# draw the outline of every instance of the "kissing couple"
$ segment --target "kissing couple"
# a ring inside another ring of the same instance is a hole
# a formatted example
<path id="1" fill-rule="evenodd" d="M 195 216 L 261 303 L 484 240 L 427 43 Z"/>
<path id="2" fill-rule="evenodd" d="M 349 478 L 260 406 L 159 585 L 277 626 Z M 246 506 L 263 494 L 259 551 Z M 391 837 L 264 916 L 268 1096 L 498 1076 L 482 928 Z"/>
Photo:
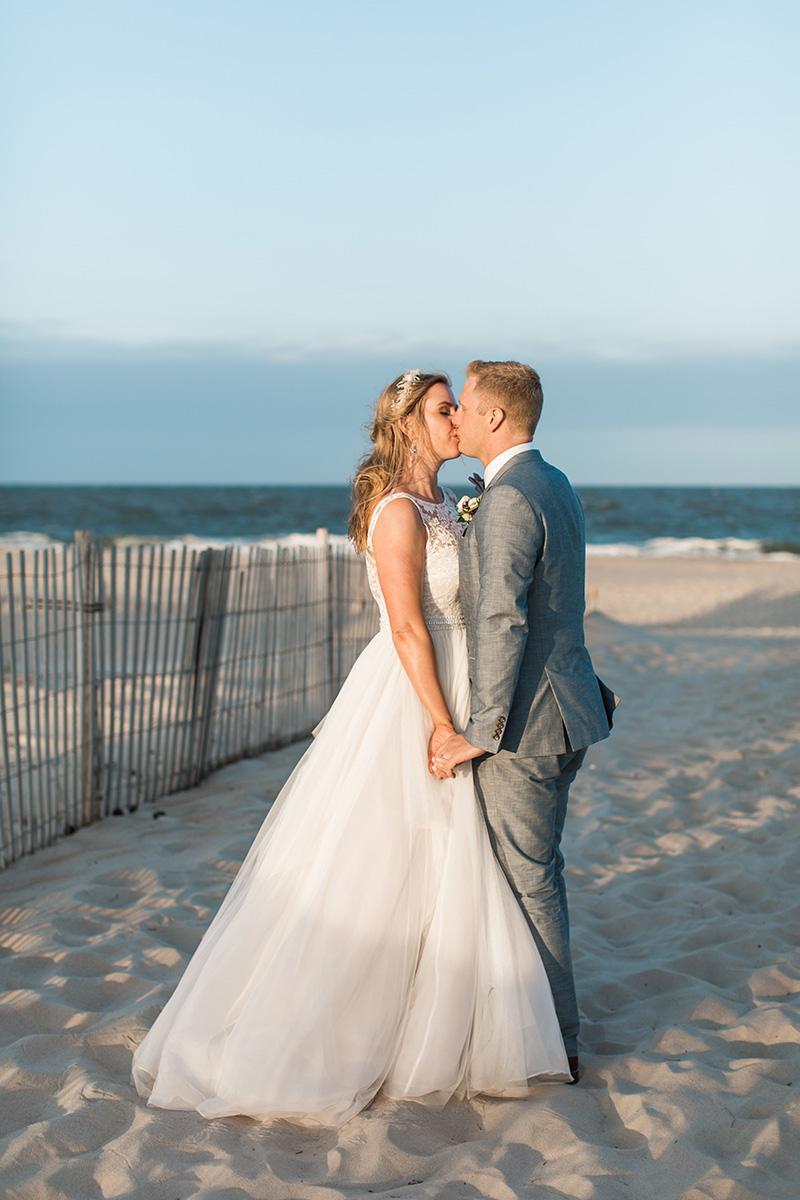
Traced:
<path id="1" fill-rule="evenodd" d="M 525 363 L 473 361 L 457 406 L 446 374 L 409 370 L 389 384 L 377 399 L 369 453 L 356 471 L 349 531 L 357 550 L 364 553 L 371 590 L 380 610 L 380 630 L 358 658 L 334 703 L 267 816 L 213 921 L 169 1000 L 133 1056 L 133 1083 L 152 1106 L 195 1110 L 209 1118 L 238 1114 L 341 1126 L 377 1096 L 441 1106 L 454 1096 L 528 1097 L 533 1083 L 577 1081 L 579 1019 L 571 963 L 561 841 L 569 789 L 590 745 L 608 736 L 616 697 L 594 675 L 583 632 L 585 539 L 582 509 L 565 475 L 544 461 L 532 442 L 543 404 L 539 375 Z M 486 469 L 479 496 L 460 502 L 437 482 L 440 467 L 461 454 L 480 459 Z"/>

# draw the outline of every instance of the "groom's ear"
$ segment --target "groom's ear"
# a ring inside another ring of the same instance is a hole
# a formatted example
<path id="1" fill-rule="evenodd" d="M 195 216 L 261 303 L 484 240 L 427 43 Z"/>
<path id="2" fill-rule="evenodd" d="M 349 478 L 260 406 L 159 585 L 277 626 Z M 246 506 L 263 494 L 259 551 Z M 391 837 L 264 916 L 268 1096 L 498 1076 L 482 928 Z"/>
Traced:
<path id="1" fill-rule="evenodd" d="M 505 411 L 498 407 L 494 407 L 489 412 L 489 420 L 488 425 L 490 430 L 493 432 L 499 428 L 506 420 L 506 416 Z"/>

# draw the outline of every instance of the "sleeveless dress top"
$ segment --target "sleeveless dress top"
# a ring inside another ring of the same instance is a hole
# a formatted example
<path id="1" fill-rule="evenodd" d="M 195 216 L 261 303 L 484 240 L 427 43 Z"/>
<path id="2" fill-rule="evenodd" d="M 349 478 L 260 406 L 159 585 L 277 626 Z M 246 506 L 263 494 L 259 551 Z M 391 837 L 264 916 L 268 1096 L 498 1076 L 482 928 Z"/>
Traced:
<path id="1" fill-rule="evenodd" d="M 379 517 L 391 501 L 403 498 L 411 500 L 416 507 L 425 526 L 427 534 L 426 560 L 423 584 L 423 614 L 428 628 L 464 628 L 464 620 L 459 599 L 458 576 L 458 540 L 463 528 L 459 522 L 454 494 L 448 489 L 442 489 L 444 499 L 440 502 L 423 500 L 406 492 L 394 491 L 378 502 L 371 517 L 368 531 L 366 561 L 370 588 L 380 610 L 381 630 L 388 630 L 389 624 L 386 607 L 372 550 L 372 538 Z"/>

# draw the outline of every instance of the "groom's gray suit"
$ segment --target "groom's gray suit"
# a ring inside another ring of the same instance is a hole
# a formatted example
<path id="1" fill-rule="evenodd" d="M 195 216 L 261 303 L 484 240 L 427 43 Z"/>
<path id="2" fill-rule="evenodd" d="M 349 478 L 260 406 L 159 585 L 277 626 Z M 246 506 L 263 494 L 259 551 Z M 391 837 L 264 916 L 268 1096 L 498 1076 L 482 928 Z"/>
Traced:
<path id="1" fill-rule="evenodd" d="M 568 912 L 560 846 L 569 786 L 579 769 L 588 746 L 608 736 L 616 697 L 596 677 L 584 641 L 585 535 L 582 508 L 566 476 L 544 461 L 537 450 L 527 449 L 507 461 L 489 485 L 460 545 L 460 590 L 466 625 L 472 693 L 471 716 L 464 735 L 487 755 L 475 761 L 475 778 L 495 853 L 527 917 L 547 970 L 568 1055 L 577 1055 L 578 1014 L 569 948 Z"/>

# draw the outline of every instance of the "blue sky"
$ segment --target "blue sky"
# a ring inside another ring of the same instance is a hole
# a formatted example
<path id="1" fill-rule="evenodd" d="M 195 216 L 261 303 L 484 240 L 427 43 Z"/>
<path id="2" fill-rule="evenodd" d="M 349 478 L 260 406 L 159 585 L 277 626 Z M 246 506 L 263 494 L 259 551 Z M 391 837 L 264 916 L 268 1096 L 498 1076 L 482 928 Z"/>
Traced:
<path id="1" fill-rule="evenodd" d="M 0 475 L 11 482 L 333 482 L 345 480 L 362 450 L 370 402 L 390 377 L 407 366 L 445 367 L 459 387 L 469 357 L 521 358 L 536 363 L 546 384 L 541 449 L 581 483 L 800 483 L 798 288 L 798 83 L 794 60 L 800 13 L 794 2 L 629 2 L 365 3 L 275 3 L 252 0 L 6 1 L 0 15 L 0 126 L 6 179 L 0 195 L 0 379 L 3 429 Z"/>

